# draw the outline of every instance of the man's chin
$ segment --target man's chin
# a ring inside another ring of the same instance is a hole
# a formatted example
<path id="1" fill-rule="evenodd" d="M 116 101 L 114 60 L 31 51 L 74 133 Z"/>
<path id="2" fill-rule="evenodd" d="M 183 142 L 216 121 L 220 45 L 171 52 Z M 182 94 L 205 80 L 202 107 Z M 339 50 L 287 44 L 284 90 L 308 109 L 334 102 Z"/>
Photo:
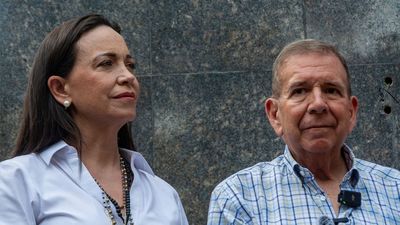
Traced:
<path id="1" fill-rule="evenodd" d="M 309 142 L 304 145 L 304 149 L 311 153 L 316 153 L 316 154 L 320 153 L 321 154 L 325 154 L 331 152 L 332 152 L 333 147 L 332 143 L 325 139 L 317 139 L 319 140 L 314 140 Z"/>
<path id="2" fill-rule="evenodd" d="M 314 139 L 323 138 L 330 134 L 335 129 L 332 127 L 315 127 L 317 128 L 313 128 L 305 129 L 301 131 L 302 135 L 302 136 L 306 136 L 309 140 Z"/>

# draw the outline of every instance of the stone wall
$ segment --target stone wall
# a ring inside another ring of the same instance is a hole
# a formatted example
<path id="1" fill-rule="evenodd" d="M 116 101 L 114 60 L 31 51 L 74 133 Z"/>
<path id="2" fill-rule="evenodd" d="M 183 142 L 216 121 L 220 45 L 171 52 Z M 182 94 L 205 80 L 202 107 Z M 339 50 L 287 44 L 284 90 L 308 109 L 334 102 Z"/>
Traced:
<path id="1" fill-rule="evenodd" d="M 36 50 L 47 32 L 64 20 L 91 12 L 101 13 L 118 22 L 123 29 L 123 34 L 138 62 L 137 76 L 143 88 L 133 134 L 139 151 L 143 153 L 157 174 L 175 187 L 181 196 L 191 225 L 205 224 L 210 193 L 217 183 L 234 172 L 260 161 L 269 160 L 282 153 L 283 145 L 280 139 L 276 138 L 265 117 L 263 103 L 270 94 L 271 65 L 278 52 L 287 43 L 296 39 L 315 38 L 335 43 L 344 54 L 349 62 L 354 94 L 359 97 L 360 105 L 358 124 L 348 141 L 358 157 L 399 169 L 400 151 L 400 7 L 398 0 L 333 1 L 327 0 L 269 0 L 236 0 L 146 1 L 142 0 L 122 1 L 70 0 L 64 1 L 0 0 L 0 159 L 6 159 L 14 143 L 27 81 L 27 74 Z"/>

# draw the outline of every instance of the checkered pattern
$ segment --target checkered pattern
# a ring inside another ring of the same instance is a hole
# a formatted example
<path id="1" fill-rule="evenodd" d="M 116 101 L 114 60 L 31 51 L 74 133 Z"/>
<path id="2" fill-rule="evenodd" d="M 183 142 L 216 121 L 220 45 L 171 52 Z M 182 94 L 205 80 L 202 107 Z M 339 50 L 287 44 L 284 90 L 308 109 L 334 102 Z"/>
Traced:
<path id="1" fill-rule="evenodd" d="M 231 176 L 219 184 L 212 193 L 208 215 L 208 225 L 235 224 L 318 224 L 321 217 L 338 218 L 344 217 L 350 219 L 346 224 L 400 224 L 400 171 L 355 158 L 349 147 L 344 146 L 343 150 L 351 168 L 345 176 L 340 189 L 360 192 L 362 196 L 362 202 L 361 207 L 353 208 L 341 205 L 338 217 L 336 217 L 328 196 L 319 187 L 310 171 L 296 163 L 286 146 L 284 154 L 270 162 L 262 162 L 241 171 Z"/>

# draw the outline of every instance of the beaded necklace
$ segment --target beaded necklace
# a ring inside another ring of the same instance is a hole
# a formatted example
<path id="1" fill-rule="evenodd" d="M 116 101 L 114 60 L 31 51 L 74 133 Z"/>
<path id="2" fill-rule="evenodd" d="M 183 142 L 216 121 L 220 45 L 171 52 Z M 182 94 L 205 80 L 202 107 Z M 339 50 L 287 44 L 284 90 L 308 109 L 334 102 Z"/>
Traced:
<path id="1" fill-rule="evenodd" d="M 133 220 L 131 215 L 130 204 L 130 189 L 133 179 L 133 174 L 130 167 L 129 163 L 125 162 L 125 159 L 120 155 L 120 164 L 122 180 L 123 202 L 123 206 L 119 206 L 116 200 L 113 199 L 103 188 L 95 178 L 95 181 L 102 191 L 103 206 L 105 210 L 106 215 L 108 216 L 110 220 L 112 225 L 116 225 L 117 223 L 114 216 L 112 212 L 111 203 L 115 206 L 117 214 L 122 220 L 125 225 L 134 225 Z"/>

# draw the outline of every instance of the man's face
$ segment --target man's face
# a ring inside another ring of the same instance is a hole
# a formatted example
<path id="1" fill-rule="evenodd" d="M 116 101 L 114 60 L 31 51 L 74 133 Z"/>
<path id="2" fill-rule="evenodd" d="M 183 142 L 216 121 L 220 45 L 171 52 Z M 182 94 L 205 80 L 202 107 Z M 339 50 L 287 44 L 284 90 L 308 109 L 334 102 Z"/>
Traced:
<path id="1" fill-rule="evenodd" d="M 355 124 L 358 103 L 357 98 L 353 96 L 349 96 L 347 89 L 348 84 L 345 70 L 339 59 L 332 54 L 309 53 L 309 54 L 294 55 L 289 57 L 282 66 L 280 73 L 281 93 L 278 99 L 269 98 L 266 102 L 266 111 L 269 119 L 277 135 L 282 137 L 296 159 L 307 154 L 321 154 L 332 153 L 340 150 L 346 138 L 351 131 Z"/>

